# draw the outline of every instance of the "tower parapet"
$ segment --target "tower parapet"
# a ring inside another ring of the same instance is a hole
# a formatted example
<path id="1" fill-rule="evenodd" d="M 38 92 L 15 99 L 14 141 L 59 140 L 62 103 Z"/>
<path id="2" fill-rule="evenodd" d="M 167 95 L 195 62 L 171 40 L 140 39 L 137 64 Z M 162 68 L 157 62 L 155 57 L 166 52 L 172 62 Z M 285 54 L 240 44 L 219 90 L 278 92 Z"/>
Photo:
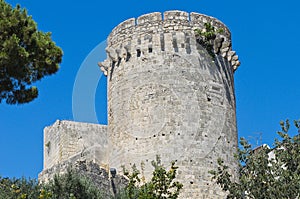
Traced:
<path id="1" fill-rule="evenodd" d="M 229 30 L 222 22 L 215 18 L 194 12 L 190 13 L 179 11 L 166 11 L 163 15 L 159 12 L 142 15 L 136 19 L 134 18 L 129 19 L 121 23 L 113 29 L 107 40 L 108 44 L 107 51 L 108 55 L 108 59 L 101 63 L 98 64 L 106 76 L 110 67 L 114 62 L 114 65 L 119 65 L 123 61 L 132 61 L 137 59 L 140 57 L 146 57 L 152 54 L 158 54 L 167 51 L 171 52 L 191 54 L 198 53 L 199 49 L 196 42 L 195 30 L 199 29 L 200 31 L 205 29 L 205 23 L 209 23 L 217 30 L 223 30 L 219 32 L 215 40 L 214 45 L 215 53 L 227 58 L 230 63 L 233 70 L 236 70 L 240 63 L 235 53 L 231 48 L 231 34 Z"/>
<path id="2" fill-rule="evenodd" d="M 108 158 L 110 167 L 116 168 L 118 172 L 122 172 L 122 164 L 129 168 L 134 164 L 138 165 L 144 163 L 144 175 L 148 179 L 152 170 L 151 162 L 158 154 L 166 166 L 174 159 L 179 167 L 178 179 L 185 185 L 181 198 L 224 198 L 225 194 L 218 186 L 213 184 L 208 171 L 217 167 L 216 163 L 218 158 L 222 158 L 234 173 L 237 163 L 233 156 L 237 148 L 237 139 L 235 101 L 233 74 L 239 64 L 238 57 L 232 49 L 231 44 L 231 33 L 223 23 L 216 19 L 202 14 L 177 11 L 168 11 L 163 14 L 157 12 L 126 20 L 113 29 L 107 40 L 107 59 L 99 65 L 104 74 L 108 76 Z M 208 44 L 209 48 L 202 44 L 206 37 L 197 37 L 196 29 L 205 36 L 206 26 L 210 26 L 212 30 L 219 30 Z"/>

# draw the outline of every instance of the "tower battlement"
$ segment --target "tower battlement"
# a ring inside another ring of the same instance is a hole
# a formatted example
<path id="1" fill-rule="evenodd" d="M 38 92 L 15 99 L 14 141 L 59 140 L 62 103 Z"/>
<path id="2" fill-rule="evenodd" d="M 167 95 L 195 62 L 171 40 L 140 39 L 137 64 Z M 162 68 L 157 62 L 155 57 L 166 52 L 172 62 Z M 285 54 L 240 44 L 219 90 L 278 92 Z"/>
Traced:
<path id="1" fill-rule="evenodd" d="M 205 24 L 208 23 L 216 30 L 223 30 L 218 33 L 213 45 L 215 53 L 227 58 L 230 63 L 234 71 L 240 64 L 237 56 L 234 51 L 231 50 L 231 34 L 229 30 L 222 22 L 215 18 L 194 12 L 190 13 L 179 11 L 168 11 L 163 14 L 159 12 L 152 13 L 143 15 L 137 18 L 131 18 L 121 23 L 113 29 L 107 40 L 108 42 L 107 49 L 108 59 L 101 63 L 98 64 L 106 76 L 113 65 L 116 66 L 122 65 L 122 62 L 126 62 L 135 61 L 149 57 L 154 54 L 156 56 L 168 53 L 189 54 L 198 54 L 201 47 L 197 44 L 197 39 L 195 35 L 195 30 L 197 29 L 201 31 L 205 29 Z"/>
<path id="2" fill-rule="evenodd" d="M 167 32 L 185 30 L 193 30 L 197 28 L 203 29 L 205 23 L 209 23 L 218 29 L 222 28 L 225 31 L 221 34 L 229 40 L 230 40 L 231 34 L 228 28 L 219 20 L 215 18 L 206 15 L 193 12 L 189 13 L 182 11 L 167 11 L 163 13 L 155 12 L 143 15 L 137 18 L 133 18 L 126 20 L 115 27 L 110 34 L 108 38 L 108 45 L 112 45 L 120 41 L 124 42 L 124 38 L 130 38 L 134 34 L 146 34 L 149 30 L 153 33 L 160 32 Z"/>

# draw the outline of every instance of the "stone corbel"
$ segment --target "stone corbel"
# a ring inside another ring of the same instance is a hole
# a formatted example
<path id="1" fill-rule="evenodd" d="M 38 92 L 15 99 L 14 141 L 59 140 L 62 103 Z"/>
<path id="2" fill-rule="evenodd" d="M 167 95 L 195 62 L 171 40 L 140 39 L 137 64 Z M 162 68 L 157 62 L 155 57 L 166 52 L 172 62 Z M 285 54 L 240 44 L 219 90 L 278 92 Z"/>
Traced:
<path id="1" fill-rule="evenodd" d="M 102 62 L 98 62 L 98 66 L 99 66 L 101 71 L 102 71 L 105 76 L 107 76 L 109 67 L 111 66 L 111 62 L 108 58 Z"/>
<path id="2" fill-rule="evenodd" d="M 217 54 L 219 53 L 222 46 L 223 41 L 225 40 L 224 37 L 217 37 L 214 41 L 214 46 L 213 44 L 214 49 L 214 53 Z"/>
<path id="3" fill-rule="evenodd" d="M 238 55 L 236 55 L 236 52 L 231 50 L 231 42 L 229 41 L 224 41 L 223 39 L 222 45 L 220 49 L 221 56 L 224 58 L 228 58 L 227 59 L 233 68 L 233 72 L 234 71 L 240 66 L 240 63 Z"/>
<path id="4" fill-rule="evenodd" d="M 232 66 L 234 71 L 237 69 L 240 64 L 240 62 L 238 56 L 235 51 L 229 51 L 227 55 L 227 60 L 230 62 Z"/>
<path id="5" fill-rule="evenodd" d="M 118 55 L 118 60 L 125 61 L 126 61 L 127 54 L 127 50 L 123 47 L 119 49 L 116 49 L 117 57 Z"/>
<path id="6" fill-rule="evenodd" d="M 108 57 L 114 62 L 118 62 L 118 55 L 116 51 L 116 49 L 109 47 L 107 47 L 106 50 Z"/>

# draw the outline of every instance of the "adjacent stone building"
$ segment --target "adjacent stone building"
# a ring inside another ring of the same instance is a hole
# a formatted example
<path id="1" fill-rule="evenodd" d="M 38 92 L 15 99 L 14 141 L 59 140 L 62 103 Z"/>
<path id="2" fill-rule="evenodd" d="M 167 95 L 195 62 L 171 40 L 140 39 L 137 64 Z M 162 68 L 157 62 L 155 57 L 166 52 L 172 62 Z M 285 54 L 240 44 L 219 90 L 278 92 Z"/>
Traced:
<path id="1" fill-rule="evenodd" d="M 230 167 L 234 171 L 237 165 L 233 155 L 237 147 L 237 136 L 234 85 L 234 72 L 239 65 L 238 57 L 231 47 L 231 34 L 227 27 L 217 19 L 197 13 L 188 13 L 180 11 L 168 11 L 163 14 L 159 13 L 152 13 L 124 21 L 113 29 L 107 40 L 107 59 L 99 64 L 100 68 L 107 77 L 108 95 L 108 126 L 64 121 L 57 121 L 53 126 L 45 128 L 44 135 L 44 170 L 41 175 L 42 179 L 49 178 L 49 169 L 66 161 L 73 162 L 80 160 L 92 161 L 106 169 L 115 168 L 118 174 L 122 174 L 122 164 L 129 169 L 133 164 L 140 165 L 142 161 L 145 165 L 144 174 L 147 180 L 153 170 L 151 163 L 158 154 L 166 166 L 174 160 L 179 168 L 178 179 L 184 186 L 180 198 L 225 198 L 225 193 L 212 181 L 208 171 L 216 167 L 217 158 L 222 158 Z M 213 34 L 212 38 L 204 32 Z"/>

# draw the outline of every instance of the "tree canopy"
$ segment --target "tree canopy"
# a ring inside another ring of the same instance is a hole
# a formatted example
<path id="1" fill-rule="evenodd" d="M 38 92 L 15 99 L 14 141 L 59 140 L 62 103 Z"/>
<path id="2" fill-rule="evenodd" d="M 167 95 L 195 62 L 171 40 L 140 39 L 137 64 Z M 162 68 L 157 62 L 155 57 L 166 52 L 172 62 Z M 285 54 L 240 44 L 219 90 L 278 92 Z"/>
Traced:
<path id="1" fill-rule="evenodd" d="M 239 166 L 239 181 L 234 181 L 231 174 L 228 171 L 228 167 L 224 164 L 222 160 L 218 161 L 219 165 L 218 169 L 214 171 L 211 171 L 214 180 L 221 186 L 223 190 L 228 192 L 227 198 L 233 198 L 266 199 L 264 198 L 272 199 L 276 199 L 280 198 L 285 199 L 294 199 L 300 197 L 300 121 L 293 121 L 297 131 L 296 135 L 290 136 L 288 132 L 290 128 L 290 124 L 289 120 L 280 123 L 282 130 L 278 132 L 280 139 L 275 139 L 274 148 L 269 148 L 266 144 L 257 149 L 253 150 L 250 144 L 243 138 L 240 140 L 241 148 L 238 152 L 237 157 L 240 163 Z"/>
<path id="2" fill-rule="evenodd" d="M 21 104 L 30 102 L 38 96 L 38 89 L 31 84 L 47 76 L 56 73 L 62 60 L 62 50 L 52 41 L 50 32 L 45 33 L 38 30 L 36 22 L 27 14 L 27 10 L 22 8 L 18 5 L 14 8 L 3 0 L 0 0 L 0 103 L 4 100 L 9 104 Z"/>

